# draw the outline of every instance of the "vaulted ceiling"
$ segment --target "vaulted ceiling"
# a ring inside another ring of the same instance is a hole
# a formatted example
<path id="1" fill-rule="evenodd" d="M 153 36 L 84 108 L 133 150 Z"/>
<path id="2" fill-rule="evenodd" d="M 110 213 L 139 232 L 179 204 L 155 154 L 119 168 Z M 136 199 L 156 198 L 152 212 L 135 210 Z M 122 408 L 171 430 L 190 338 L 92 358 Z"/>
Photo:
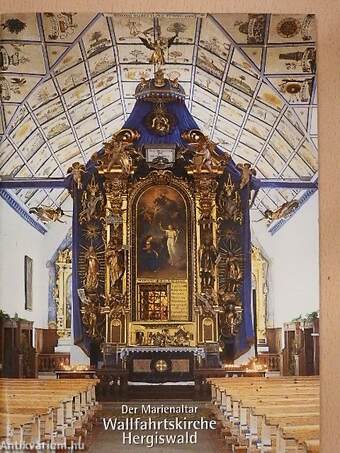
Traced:
<path id="1" fill-rule="evenodd" d="M 185 90 L 187 105 L 200 127 L 232 155 L 236 162 L 249 162 L 257 169 L 257 177 L 314 181 L 317 177 L 317 101 L 315 73 L 315 22 L 313 16 L 232 14 L 214 15 L 182 14 L 126 14 L 34 13 L 0 15 L 0 79 L 1 113 L 0 176 L 13 178 L 62 177 L 74 161 L 86 162 L 114 132 L 118 131 L 133 108 L 135 88 L 142 77 L 152 78 L 153 68 L 149 63 L 150 51 L 141 43 L 140 36 L 152 40 L 157 36 L 168 38 L 178 35 L 175 42 L 166 52 L 165 74 L 171 79 L 178 78 Z M 15 194 L 28 208 L 39 204 L 59 206 L 67 202 L 68 193 L 61 189 L 15 189 Z M 254 207 L 260 210 L 274 209 L 286 201 L 302 195 L 303 191 L 288 189 L 260 190 Z"/>

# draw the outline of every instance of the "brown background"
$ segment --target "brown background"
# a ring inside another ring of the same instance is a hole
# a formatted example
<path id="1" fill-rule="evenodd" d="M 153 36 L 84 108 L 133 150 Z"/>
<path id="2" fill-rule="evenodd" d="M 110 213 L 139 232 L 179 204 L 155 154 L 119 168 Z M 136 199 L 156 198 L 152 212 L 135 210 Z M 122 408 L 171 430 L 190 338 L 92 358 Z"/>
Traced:
<path id="1" fill-rule="evenodd" d="M 340 0 L 188 0 L 184 1 L 172 0 L 133 0 L 30 0 L 1 0 L 1 12 L 65 11 L 146 12 L 163 12 L 167 11 L 182 12 L 226 12 L 251 13 L 255 12 L 280 13 L 316 13 L 317 19 L 318 78 L 320 178 L 320 233 L 321 263 L 321 368 L 322 381 L 321 392 L 322 399 L 321 404 L 322 421 L 321 426 L 321 453 L 340 453 L 340 270 L 340 128 Z"/>

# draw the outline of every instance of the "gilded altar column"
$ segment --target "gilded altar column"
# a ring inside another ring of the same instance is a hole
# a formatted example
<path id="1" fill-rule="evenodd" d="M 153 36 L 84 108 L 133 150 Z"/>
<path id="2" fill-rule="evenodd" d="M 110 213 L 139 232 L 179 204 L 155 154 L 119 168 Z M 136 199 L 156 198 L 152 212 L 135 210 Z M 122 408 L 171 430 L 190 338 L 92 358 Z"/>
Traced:
<path id="1" fill-rule="evenodd" d="M 216 212 L 215 201 L 218 184 L 216 180 L 216 174 L 199 171 L 194 172 L 195 200 L 197 224 L 197 261 L 198 289 L 196 297 L 196 314 L 197 338 L 199 343 L 217 342 L 217 316 L 216 307 L 218 306 L 217 295 L 216 266 L 217 259 L 216 236 Z"/>
<path id="2" fill-rule="evenodd" d="M 105 276 L 105 292 L 106 308 L 105 306 L 107 320 L 106 325 L 106 341 L 112 343 L 126 343 L 127 333 L 127 327 L 126 284 L 126 229 L 123 218 L 126 203 L 127 183 L 127 178 L 121 171 L 113 174 L 107 174 L 105 183 L 106 207 L 106 211 L 104 235 L 105 245 L 105 261 L 106 265 Z"/>

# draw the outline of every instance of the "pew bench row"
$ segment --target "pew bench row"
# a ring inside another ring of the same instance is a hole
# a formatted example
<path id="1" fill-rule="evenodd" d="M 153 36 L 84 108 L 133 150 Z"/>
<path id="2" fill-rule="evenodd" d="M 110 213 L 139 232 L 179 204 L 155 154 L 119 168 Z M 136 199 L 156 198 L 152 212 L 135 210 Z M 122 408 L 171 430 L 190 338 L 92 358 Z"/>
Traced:
<path id="1" fill-rule="evenodd" d="M 98 407 L 95 394 L 95 386 L 100 381 L 92 379 L 57 380 L 27 379 L 22 380 L 12 379 L 0 379 L 0 441 L 9 444 L 18 444 L 31 443 L 36 445 L 49 444 L 68 445 L 72 442 L 84 440 L 88 430 L 92 428 L 92 422 Z"/>
<path id="2" fill-rule="evenodd" d="M 215 415 L 219 422 L 220 429 L 228 444 L 235 451 L 251 453 L 259 452 L 264 453 L 315 453 L 319 452 L 320 418 L 320 384 L 318 378 L 259 378 L 218 378 L 209 380 L 212 390 L 212 402 L 215 408 Z"/>

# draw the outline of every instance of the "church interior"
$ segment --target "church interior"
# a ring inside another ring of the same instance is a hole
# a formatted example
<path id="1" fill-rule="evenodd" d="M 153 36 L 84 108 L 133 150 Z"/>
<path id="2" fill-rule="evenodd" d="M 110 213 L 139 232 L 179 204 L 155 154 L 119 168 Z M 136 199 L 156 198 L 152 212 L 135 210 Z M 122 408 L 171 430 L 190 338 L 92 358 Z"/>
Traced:
<path id="1" fill-rule="evenodd" d="M 0 379 L 0 439 L 9 442 L 82 442 L 90 452 L 121 451 L 124 447 L 115 433 L 102 432 L 99 421 L 112 406 L 118 410 L 121 402 L 165 401 L 170 407 L 184 401 L 197 404 L 201 413 L 217 422 L 216 433 L 204 435 L 197 445 L 209 452 L 320 452 L 318 150 L 315 16 L 311 15 L 265 14 L 175 14 L 51 13 L 0 14 Z M 178 452 L 177 447 L 169 446 L 154 451 Z"/>

